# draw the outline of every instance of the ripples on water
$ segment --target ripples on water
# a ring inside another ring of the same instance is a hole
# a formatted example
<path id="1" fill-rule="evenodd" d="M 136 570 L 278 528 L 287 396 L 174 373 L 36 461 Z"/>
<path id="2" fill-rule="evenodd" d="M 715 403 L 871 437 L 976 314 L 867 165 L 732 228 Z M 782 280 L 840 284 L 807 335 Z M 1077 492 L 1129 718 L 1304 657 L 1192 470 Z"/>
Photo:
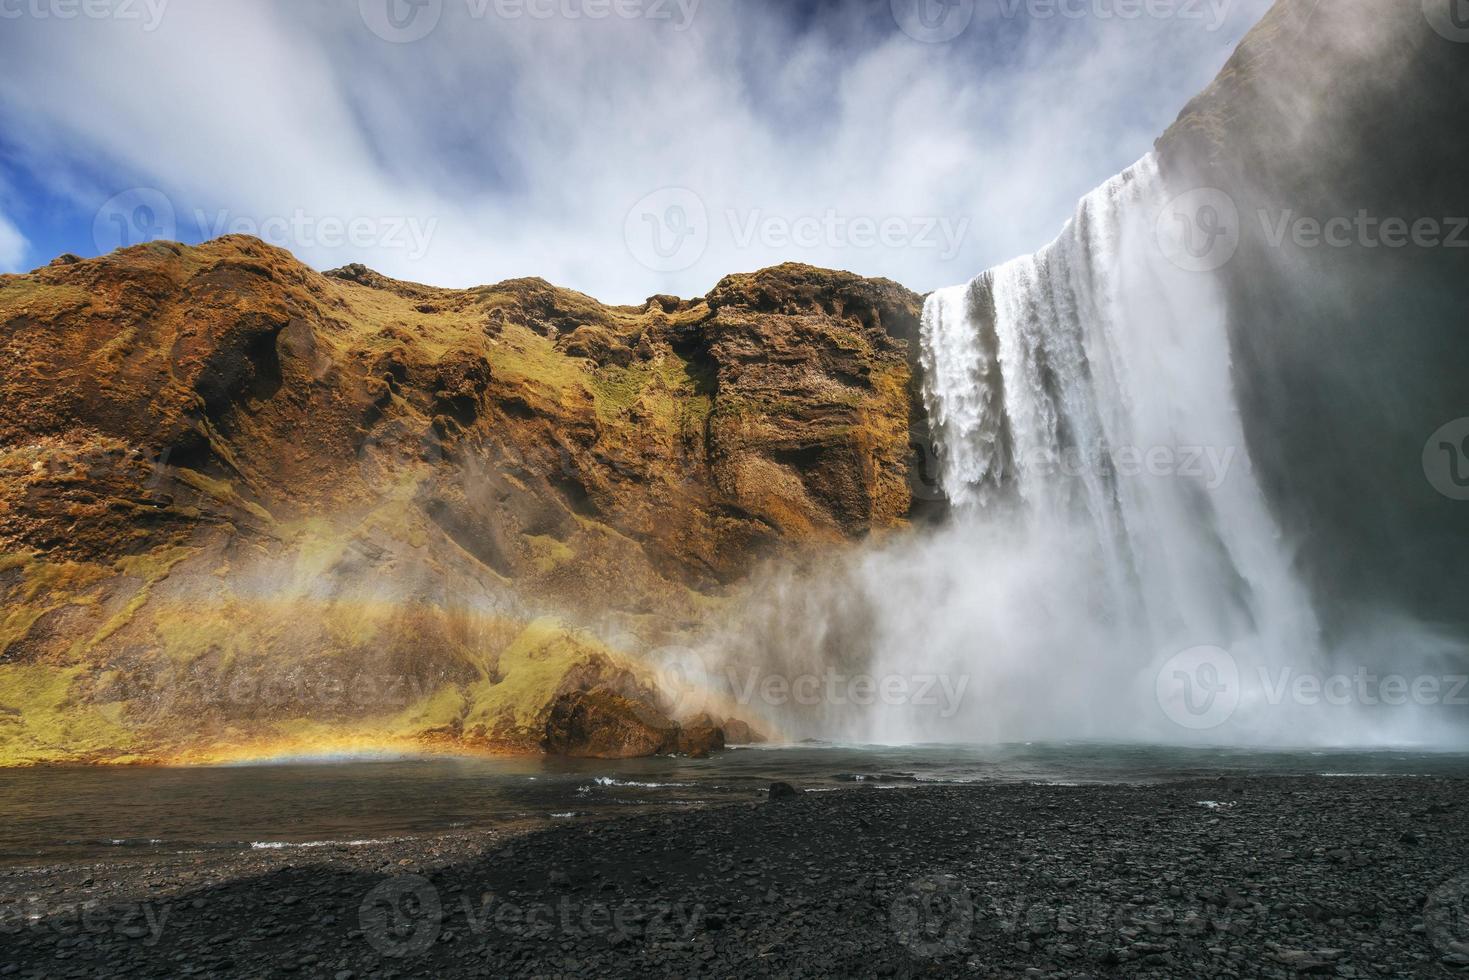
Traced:
<path id="1" fill-rule="evenodd" d="M 809 743 L 795 746 L 732 750 L 705 760 L 666 758 L 605 762 L 534 758 L 504 759 L 449 758 L 300 761 L 204 768 L 50 768 L 0 771 L 0 861 L 25 862 L 88 859 L 110 854 L 227 849 L 314 848 L 483 829 L 526 820 L 570 819 L 651 808 L 759 799 L 772 780 L 784 780 L 814 791 L 861 787 L 896 790 L 923 784 L 999 781 L 1075 784 L 1155 781 L 1226 774 L 1396 775 L 1469 776 L 1469 756 L 1401 751 L 1253 752 L 1081 744 L 1046 745 L 865 747 Z"/>

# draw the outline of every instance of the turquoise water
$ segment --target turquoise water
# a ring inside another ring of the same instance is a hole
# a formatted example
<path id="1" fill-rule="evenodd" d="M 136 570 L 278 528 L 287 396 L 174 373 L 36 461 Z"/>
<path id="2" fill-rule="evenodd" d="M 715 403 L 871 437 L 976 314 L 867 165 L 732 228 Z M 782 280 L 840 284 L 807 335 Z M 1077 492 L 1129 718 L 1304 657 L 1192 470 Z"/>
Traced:
<path id="1" fill-rule="evenodd" d="M 196 768 L 48 768 L 0 771 L 0 862 L 39 863 L 147 853 L 259 847 L 295 847 L 440 834 L 527 821 L 566 820 L 655 808 L 760 799 L 771 781 L 784 780 L 814 791 L 862 786 L 894 791 L 923 784 L 992 781 L 1087 783 L 1147 782 L 1231 774 L 1405 775 L 1469 777 L 1469 755 L 1400 750 L 1272 752 L 1083 744 L 860 746 L 805 744 L 791 747 L 735 749 L 705 760 L 666 758 L 605 762 L 532 758 L 507 760 L 454 758 L 298 761 L 261 765 Z"/>

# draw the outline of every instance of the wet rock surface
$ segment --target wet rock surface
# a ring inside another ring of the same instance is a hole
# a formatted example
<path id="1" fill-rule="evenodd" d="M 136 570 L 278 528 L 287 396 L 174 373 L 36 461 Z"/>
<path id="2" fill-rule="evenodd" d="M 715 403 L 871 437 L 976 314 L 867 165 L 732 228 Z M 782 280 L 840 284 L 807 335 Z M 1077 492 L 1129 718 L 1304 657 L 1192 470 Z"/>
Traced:
<path id="1" fill-rule="evenodd" d="M 0 971 L 9 976 L 198 975 L 364 977 L 451 976 L 995 976 L 1296 977 L 1465 976 L 1465 901 L 1469 878 L 1469 781 L 1422 778 L 1233 778 L 1142 786 L 993 785 L 806 793 L 793 799 L 557 826 L 525 833 L 472 834 L 378 845 L 172 856 L 162 861 L 0 871 Z"/>

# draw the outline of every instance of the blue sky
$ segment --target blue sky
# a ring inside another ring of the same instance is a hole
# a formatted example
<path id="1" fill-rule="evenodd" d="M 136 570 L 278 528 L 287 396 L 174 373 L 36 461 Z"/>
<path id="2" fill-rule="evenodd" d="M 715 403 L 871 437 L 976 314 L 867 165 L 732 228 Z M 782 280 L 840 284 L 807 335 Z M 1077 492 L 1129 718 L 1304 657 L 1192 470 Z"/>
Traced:
<path id="1" fill-rule="evenodd" d="M 154 235 L 196 242 L 230 230 L 258 234 L 322 269 L 358 260 L 396 277 L 457 287 L 534 274 L 614 302 L 633 302 L 654 293 L 703 294 L 723 275 L 792 259 L 895 278 L 920 291 L 958 282 L 1052 238 L 1081 195 L 1142 155 L 1193 94 L 1207 83 L 1269 0 L 1068 0 L 189 0 L 0 0 L 0 272 L 29 269 L 66 250 L 87 256 Z"/>

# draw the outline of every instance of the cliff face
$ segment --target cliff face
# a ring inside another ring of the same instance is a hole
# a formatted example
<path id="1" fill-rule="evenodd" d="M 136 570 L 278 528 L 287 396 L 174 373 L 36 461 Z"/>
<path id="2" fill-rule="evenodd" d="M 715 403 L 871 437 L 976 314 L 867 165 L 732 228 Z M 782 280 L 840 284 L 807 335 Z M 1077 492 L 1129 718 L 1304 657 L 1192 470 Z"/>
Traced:
<path id="1" fill-rule="evenodd" d="M 915 335 L 921 299 L 893 283 L 792 265 L 725 279 L 703 300 L 656 297 L 640 308 L 612 307 L 534 279 L 456 292 L 389 280 L 358 266 L 319 275 L 259 240 L 231 236 L 195 248 L 157 242 L 86 262 L 66 257 L 29 275 L 0 277 L 0 674 L 0 760 L 215 758 L 271 749 L 451 744 L 515 751 L 539 749 L 556 699 L 584 690 L 649 704 L 656 684 L 633 652 L 677 638 L 719 605 L 756 561 L 851 541 L 905 525 L 911 508 L 909 431 L 915 425 L 907 340 Z"/>
<path id="2" fill-rule="evenodd" d="M 1469 187 L 1463 179 L 1469 136 L 1462 119 L 1469 102 L 1469 46 L 1450 18 L 1452 3 L 1280 0 L 1242 43 L 1213 85 L 1193 100 L 1159 144 L 1160 160 L 1175 191 L 1214 187 L 1226 191 L 1239 214 L 1239 249 L 1218 272 L 1229 301 L 1235 376 L 1255 463 L 1283 526 L 1290 528 L 1331 630 L 1340 637 L 1360 632 L 1386 607 L 1462 632 L 1469 627 L 1463 596 L 1469 581 L 1461 543 L 1469 537 L 1469 506 L 1436 490 L 1425 471 L 1426 446 L 1437 429 L 1469 414 L 1464 378 L 1469 374 L 1469 221 Z M 1403 237 L 1389 237 L 1389 223 L 1399 224 Z"/>

